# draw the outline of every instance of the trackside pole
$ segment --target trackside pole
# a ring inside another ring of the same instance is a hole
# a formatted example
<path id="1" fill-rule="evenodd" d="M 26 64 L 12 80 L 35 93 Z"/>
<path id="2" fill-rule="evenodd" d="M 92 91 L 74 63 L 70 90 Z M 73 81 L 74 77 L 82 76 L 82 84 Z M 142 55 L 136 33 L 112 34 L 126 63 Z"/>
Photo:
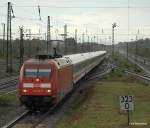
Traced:
<path id="1" fill-rule="evenodd" d="M 134 109 L 134 97 L 131 95 L 127 95 L 123 96 L 120 96 L 119 100 L 120 98 L 120 110 L 128 112 L 127 113 L 127 122 L 129 127 L 130 125 L 130 111 L 133 111 Z"/>
<path id="2" fill-rule="evenodd" d="M 128 109 L 127 111 L 128 122 L 128 126 L 130 126 L 130 111 Z"/>

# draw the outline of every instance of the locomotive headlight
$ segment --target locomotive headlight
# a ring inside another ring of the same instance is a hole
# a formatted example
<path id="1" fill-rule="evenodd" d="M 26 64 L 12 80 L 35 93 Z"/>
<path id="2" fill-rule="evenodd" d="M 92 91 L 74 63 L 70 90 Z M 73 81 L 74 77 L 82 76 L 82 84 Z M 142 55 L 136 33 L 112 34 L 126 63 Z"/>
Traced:
<path id="1" fill-rule="evenodd" d="M 47 92 L 51 92 L 51 90 L 47 90 Z"/>
<path id="2" fill-rule="evenodd" d="M 25 89 L 22 91 L 26 93 L 28 91 Z"/>
<path id="3" fill-rule="evenodd" d="M 39 82 L 41 80 L 38 78 L 36 78 L 36 82 Z"/>

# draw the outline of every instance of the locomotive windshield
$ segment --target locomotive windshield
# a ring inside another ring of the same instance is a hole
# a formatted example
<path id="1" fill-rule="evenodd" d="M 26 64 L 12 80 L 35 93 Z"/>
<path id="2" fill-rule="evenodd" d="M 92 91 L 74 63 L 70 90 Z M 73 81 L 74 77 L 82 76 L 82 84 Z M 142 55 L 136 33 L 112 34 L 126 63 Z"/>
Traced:
<path id="1" fill-rule="evenodd" d="M 25 77 L 33 78 L 37 78 L 37 75 L 38 69 L 25 69 Z"/>
<path id="2" fill-rule="evenodd" d="M 51 71 L 50 69 L 39 69 L 38 72 L 38 78 L 49 78 Z"/>
<path id="3" fill-rule="evenodd" d="M 25 77 L 28 78 L 49 78 L 51 73 L 51 69 L 25 69 Z"/>

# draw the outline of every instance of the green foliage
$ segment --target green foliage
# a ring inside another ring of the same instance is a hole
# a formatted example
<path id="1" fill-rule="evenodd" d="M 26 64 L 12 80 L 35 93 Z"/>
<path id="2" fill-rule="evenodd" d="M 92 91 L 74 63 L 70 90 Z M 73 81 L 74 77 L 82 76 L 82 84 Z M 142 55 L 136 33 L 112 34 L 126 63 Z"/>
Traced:
<path id="1" fill-rule="evenodd" d="M 141 39 L 137 41 L 133 41 L 128 43 L 129 53 L 133 54 L 138 53 L 136 54 L 143 57 L 148 58 L 150 59 L 150 55 L 149 57 L 150 53 L 150 39 L 146 38 L 147 39 Z M 120 43 L 119 45 L 121 49 L 124 49 L 126 47 L 126 43 L 128 42 L 123 42 L 125 43 Z M 136 51 L 136 43 L 137 45 L 137 53 Z"/>
<path id="2" fill-rule="evenodd" d="M 101 81 L 97 81 L 96 83 L 90 82 L 91 86 L 88 89 L 90 90 L 74 98 L 69 108 L 69 112 L 68 113 L 68 109 L 64 117 L 57 124 L 57 128 L 119 128 L 124 127 L 128 128 L 127 125 L 127 116 L 125 112 L 120 112 L 119 109 L 119 96 L 124 95 L 134 95 L 135 99 L 135 111 L 132 113 L 131 118 L 132 122 L 149 122 L 150 116 L 150 107 L 149 109 L 150 102 L 149 100 L 150 96 L 149 94 L 150 88 L 137 83 L 130 83 L 106 81 L 102 83 Z M 80 100 L 83 103 L 78 104 Z M 147 128 L 150 126 L 146 126 L 143 128 Z M 83 98 L 86 96 L 87 94 L 87 98 Z"/>
<path id="3" fill-rule="evenodd" d="M 126 59 L 121 56 L 116 54 L 113 58 L 116 65 L 116 66 L 111 73 L 109 73 L 105 78 L 104 76 L 104 80 L 107 80 L 105 79 L 113 81 L 119 81 L 117 80 L 126 82 L 133 81 L 137 81 L 137 79 L 136 79 L 132 76 L 126 76 L 125 78 L 125 70 L 128 70 L 134 72 L 138 72 L 138 73 L 142 71 L 136 66 L 137 65 L 132 64 Z"/>
<path id="4" fill-rule="evenodd" d="M 0 97 L 0 106 L 8 106 L 13 105 L 13 104 L 17 99 L 16 95 L 13 93 L 11 94 L 5 95 Z"/>
<path id="5" fill-rule="evenodd" d="M 146 122 L 146 123 L 150 121 L 150 107 L 149 109 L 150 102 L 149 100 L 150 96 L 149 94 L 150 88 L 141 82 L 140 82 L 133 77 L 131 76 L 125 76 L 124 70 L 126 69 L 134 71 L 136 70 L 140 71 L 139 69 L 125 59 L 117 55 L 115 55 L 113 59 L 114 59 L 117 66 L 114 70 L 114 71 L 109 74 L 105 78 L 93 81 L 89 82 L 91 83 L 86 84 L 87 88 L 80 94 L 73 99 L 70 106 L 68 107 L 70 108 L 66 110 L 64 117 L 57 123 L 57 128 L 120 128 L 124 127 L 129 128 L 131 128 L 127 126 L 127 116 L 126 112 L 123 112 L 119 111 L 119 96 L 124 95 L 133 95 L 135 98 L 135 111 L 132 113 L 131 118 L 132 122 Z M 149 126 L 145 126 L 144 128 L 150 128 L 149 127 Z M 143 128 L 143 127 L 137 127 L 139 128 Z"/>

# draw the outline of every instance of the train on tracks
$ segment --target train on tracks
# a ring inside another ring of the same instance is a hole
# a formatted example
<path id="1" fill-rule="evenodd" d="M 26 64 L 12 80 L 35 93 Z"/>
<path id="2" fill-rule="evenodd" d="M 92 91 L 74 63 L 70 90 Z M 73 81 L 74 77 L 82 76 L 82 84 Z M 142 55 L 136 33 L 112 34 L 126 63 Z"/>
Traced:
<path id="1" fill-rule="evenodd" d="M 56 104 L 60 102 L 76 85 L 76 83 L 80 80 L 103 60 L 106 56 L 106 51 L 97 51 L 95 52 L 83 53 L 79 54 L 75 54 L 63 56 L 58 56 L 54 57 L 47 55 L 39 55 L 34 59 L 30 59 L 24 62 L 24 63 L 21 68 L 20 72 L 18 89 L 19 91 L 19 98 L 22 104 L 26 106 L 27 108 L 32 109 L 38 108 L 45 107 L 51 104 Z"/>

